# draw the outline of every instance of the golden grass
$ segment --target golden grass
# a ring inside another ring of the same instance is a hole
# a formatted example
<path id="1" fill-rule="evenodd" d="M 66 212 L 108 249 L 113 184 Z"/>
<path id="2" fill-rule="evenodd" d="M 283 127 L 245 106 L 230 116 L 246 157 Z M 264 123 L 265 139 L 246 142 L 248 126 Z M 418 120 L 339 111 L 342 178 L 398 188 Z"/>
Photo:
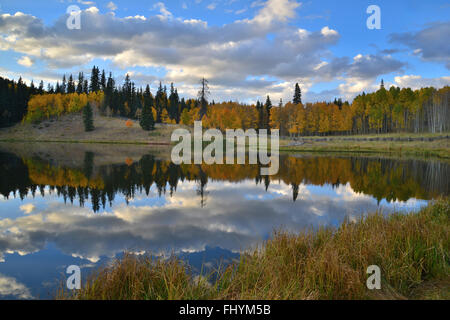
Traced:
<path id="1" fill-rule="evenodd" d="M 81 115 L 75 114 L 62 116 L 58 119 L 54 119 L 46 120 L 38 124 L 22 123 L 24 124 L 17 124 L 13 127 L 0 129 L 0 141 L 64 142 L 71 143 L 92 143 L 115 144 L 158 144 L 171 145 L 170 139 L 172 132 L 177 126 L 171 125 L 164 125 L 158 124 L 155 130 L 150 132 L 142 130 L 138 121 L 111 117 L 106 117 L 96 114 L 94 118 L 95 131 L 85 132 L 84 129 Z"/>
<path id="2" fill-rule="evenodd" d="M 274 299 L 444 299 L 449 298 L 450 282 L 449 237 L 450 199 L 440 199 L 417 213 L 394 214 L 387 217 L 380 214 L 373 214 L 355 223 L 347 222 L 336 229 L 332 228 L 304 231 L 298 234 L 278 232 L 259 249 L 241 254 L 240 261 L 206 276 L 195 276 L 183 262 L 175 258 L 160 260 L 128 254 L 108 267 L 101 268 L 91 275 L 82 288 L 73 295 L 62 290 L 56 298 L 89 299 Z M 366 270 L 369 265 L 379 265 L 382 273 L 382 290 L 367 290 L 366 285 L 367 275 Z"/>
<path id="3" fill-rule="evenodd" d="M 446 139 L 431 141 L 347 141 L 343 140 L 323 141 L 314 141 L 314 139 L 306 141 L 303 145 L 297 146 L 288 146 L 288 141 L 284 140 L 280 141 L 280 151 L 295 152 L 339 152 L 362 153 L 378 153 L 398 155 L 412 155 L 426 157 L 435 157 L 445 159 L 450 158 L 450 139 Z"/>

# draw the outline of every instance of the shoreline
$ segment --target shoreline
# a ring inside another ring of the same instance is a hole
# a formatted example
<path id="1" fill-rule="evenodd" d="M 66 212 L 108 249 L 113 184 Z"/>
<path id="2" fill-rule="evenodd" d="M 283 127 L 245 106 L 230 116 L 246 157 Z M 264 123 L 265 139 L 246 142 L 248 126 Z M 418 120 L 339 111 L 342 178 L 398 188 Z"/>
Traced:
<path id="1" fill-rule="evenodd" d="M 433 145 L 426 146 L 431 143 L 423 140 L 415 140 L 407 142 L 387 142 L 383 140 L 373 141 L 362 140 L 358 141 L 352 140 L 328 140 L 324 143 L 315 141 L 304 143 L 306 144 L 292 146 L 280 144 L 279 151 L 282 153 L 334 153 L 353 154 L 357 153 L 372 154 L 380 154 L 404 156 L 412 155 L 427 158 L 431 157 L 442 159 L 450 159 L 450 138 L 443 138 L 441 139 L 432 141 Z M 0 138 L 0 142 L 7 143 L 54 143 L 77 144 L 123 145 L 131 145 L 152 146 L 169 147 L 176 144 L 171 142 L 141 141 L 100 140 L 61 140 L 39 139 L 4 139 Z M 420 141 L 422 145 L 413 145 L 416 141 Z M 444 147 L 437 144 L 444 143 Z"/>

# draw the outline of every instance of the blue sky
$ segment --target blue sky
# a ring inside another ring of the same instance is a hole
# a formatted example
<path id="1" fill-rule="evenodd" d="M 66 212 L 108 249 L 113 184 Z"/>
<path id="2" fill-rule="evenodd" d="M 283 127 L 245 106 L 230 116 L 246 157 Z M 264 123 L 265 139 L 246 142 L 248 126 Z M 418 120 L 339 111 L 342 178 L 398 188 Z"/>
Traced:
<path id="1" fill-rule="evenodd" d="M 0 7 L 0 75 L 17 79 L 20 75 L 26 80 L 54 82 L 65 74 L 89 71 L 94 64 L 113 72 L 118 84 L 128 72 L 139 87 L 149 83 L 154 91 L 160 80 L 167 84 L 174 82 L 182 96 L 195 97 L 200 77 L 207 77 L 211 86 L 212 99 L 252 102 L 269 94 L 274 101 L 292 99 L 293 84 L 300 82 L 305 101 L 330 100 L 336 97 L 351 99 L 362 91 L 375 91 L 382 78 L 386 83 L 403 87 L 442 86 L 450 84 L 450 1 L 439 0 L 429 1 L 410 0 L 386 1 L 382 0 L 360 1 L 343 0 L 305 1 L 287 0 L 249 1 L 227 0 L 137 1 L 62 1 L 2 0 Z M 369 30 L 366 25 L 368 5 L 379 5 L 381 12 L 381 30 Z M 81 10 L 81 30 L 70 30 L 66 28 L 67 8 L 76 4 Z"/>

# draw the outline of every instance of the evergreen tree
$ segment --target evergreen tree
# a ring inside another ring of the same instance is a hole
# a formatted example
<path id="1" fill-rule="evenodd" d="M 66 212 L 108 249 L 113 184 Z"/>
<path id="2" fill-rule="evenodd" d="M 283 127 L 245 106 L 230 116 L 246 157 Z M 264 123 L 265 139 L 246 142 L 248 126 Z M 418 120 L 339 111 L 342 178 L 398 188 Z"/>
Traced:
<path id="1" fill-rule="evenodd" d="M 258 100 L 256 106 L 256 107 L 258 114 L 259 121 L 258 124 L 258 129 L 263 129 L 264 127 L 264 107 L 262 103 Z"/>
<path id="2" fill-rule="evenodd" d="M 179 112 L 179 97 L 176 89 L 174 87 L 172 82 L 171 85 L 169 100 L 170 105 L 169 110 L 169 114 L 170 118 L 175 120 L 178 124 L 180 115 Z"/>
<path id="3" fill-rule="evenodd" d="M 198 98 L 200 105 L 200 118 L 201 120 L 205 114 L 206 116 L 208 103 L 207 99 L 210 93 L 208 83 L 208 79 L 207 81 L 204 77 L 200 82 L 201 86 L 201 88 L 198 93 Z"/>
<path id="4" fill-rule="evenodd" d="M 266 100 L 265 107 L 266 114 L 265 115 L 265 127 L 266 129 L 270 129 L 270 117 L 272 105 L 269 95 L 268 95 Z"/>
<path id="5" fill-rule="evenodd" d="M 161 116 L 162 110 L 164 107 L 164 99 L 165 101 L 164 94 L 165 96 L 164 91 L 162 84 L 160 81 L 159 87 L 156 94 L 155 99 L 155 107 L 157 112 L 156 123 L 161 123 Z"/>
<path id="6" fill-rule="evenodd" d="M 90 92 L 96 92 L 100 90 L 100 88 L 99 69 L 95 66 L 94 66 L 91 73 L 90 85 L 89 88 Z"/>
<path id="7" fill-rule="evenodd" d="M 44 83 L 41 79 L 38 89 L 38 94 L 43 94 L 44 92 Z"/>
<path id="8" fill-rule="evenodd" d="M 296 104 L 300 104 L 302 103 L 301 96 L 302 96 L 300 87 L 298 83 L 296 83 L 295 88 L 294 96 L 293 99 L 293 103 Z"/>
<path id="9" fill-rule="evenodd" d="M 93 111 L 91 106 L 89 102 L 84 108 L 83 111 L 83 119 L 84 127 L 86 132 L 93 131 L 94 129 L 93 115 Z"/>
<path id="10" fill-rule="evenodd" d="M 70 75 L 69 78 L 67 85 L 67 93 L 75 93 L 76 89 L 75 90 L 75 86 L 72 75 Z"/>
<path id="11" fill-rule="evenodd" d="M 103 91 L 105 91 L 106 87 L 106 79 L 105 70 L 102 70 L 101 78 L 100 83 L 101 88 L 99 88 Z"/>
<path id="12" fill-rule="evenodd" d="M 144 100 L 144 105 L 149 105 L 147 106 L 152 107 L 154 104 L 153 97 L 150 90 L 150 87 L 147 83 L 146 88 L 143 94 Z"/>
<path id="13" fill-rule="evenodd" d="M 62 83 L 60 87 L 60 93 L 66 94 L 65 93 L 67 92 L 67 88 L 66 79 L 65 75 L 63 75 Z"/>
<path id="14" fill-rule="evenodd" d="M 140 123 L 141 128 L 146 131 L 154 130 L 154 122 L 153 113 L 151 109 L 151 106 L 145 103 L 142 109 L 142 113 Z"/>
<path id="15" fill-rule="evenodd" d="M 76 92 L 79 94 L 83 93 L 84 75 L 83 72 L 79 72 L 78 81 L 77 85 Z"/>
<path id="16" fill-rule="evenodd" d="M 88 81 L 86 78 L 83 83 L 83 93 L 88 94 L 89 90 L 89 86 Z"/>

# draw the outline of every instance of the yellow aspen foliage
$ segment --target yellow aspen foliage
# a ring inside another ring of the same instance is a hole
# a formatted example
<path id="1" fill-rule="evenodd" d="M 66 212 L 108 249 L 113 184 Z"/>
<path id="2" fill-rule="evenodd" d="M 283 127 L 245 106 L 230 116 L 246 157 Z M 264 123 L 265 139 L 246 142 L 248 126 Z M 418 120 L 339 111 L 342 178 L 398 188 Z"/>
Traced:
<path id="1" fill-rule="evenodd" d="M 171 123 L 171 120 L 168 114 L 167 109 L 164 108 L 161 113 L 161 119 L 162 123 L 169 124 Z"/>
<path id="2" fill-rule="evenodd" d="M 78 113 L 86 106 L 88 102 L 98 105 L 102 104 L 103 94 L 101 91 L 100 93 L 90 93 L 89 96 L 84 93 L 80 94 L 75 93 L 67 94 L 50 94 L 36 95 L 31 97 L 28 103 L 28 110 L 24 120 L 26 122 L 31 122 L 35 123 L 53 117 L 58 117 L 65 114 Z"/>

